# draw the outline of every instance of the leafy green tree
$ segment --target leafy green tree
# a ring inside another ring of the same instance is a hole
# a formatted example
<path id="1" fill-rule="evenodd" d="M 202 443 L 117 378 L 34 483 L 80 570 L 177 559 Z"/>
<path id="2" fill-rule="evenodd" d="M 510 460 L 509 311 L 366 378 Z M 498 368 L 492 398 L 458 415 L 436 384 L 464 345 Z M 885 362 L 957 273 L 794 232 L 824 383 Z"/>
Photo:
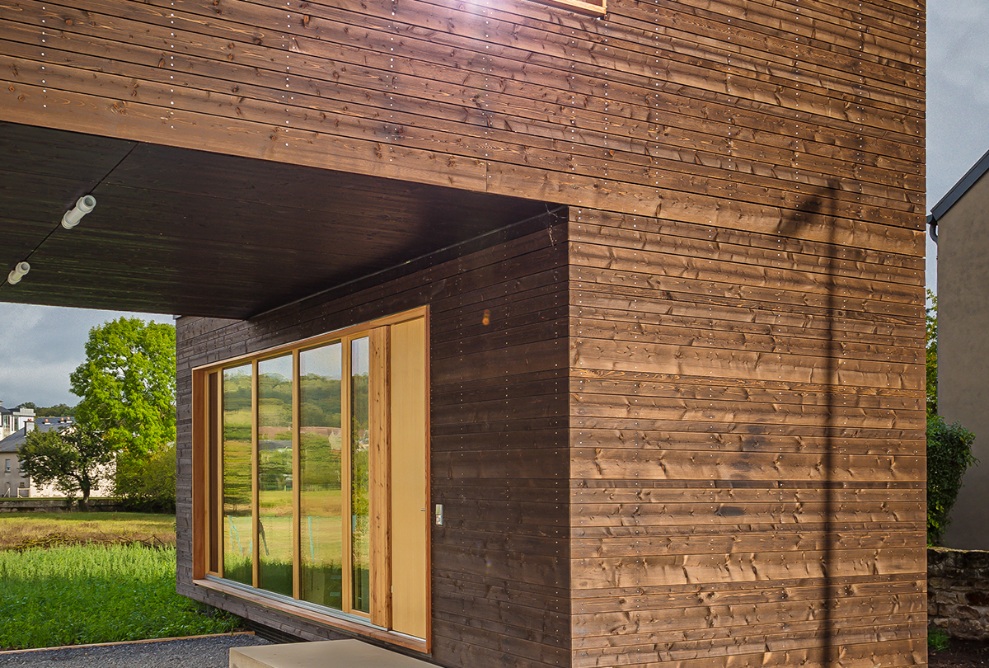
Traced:
<path id="1" fill-rule="evenodd" d="M 51 406 L 43 407 L 34 407 L 36 416 L 41 417 L 64 417 L 66 416 L 75 417 L 75 408 L 62 403 Z"/>
<path id="2" fill-rule="evenodd" d="M 85 348 L 87 360 L 70 375 L 71 391 L 82 398 L 76 410 L 76 422 L 86 433 L 101 433 L 108 450 L 142 458 L 174 442 L 176 433 L 175 396 L 176 363 L 175 352 L 175 330 L 172 325 L 147 322 L 134 318 L 122 317 L 91 329 Z"/>
<path id="3" fill-rule="evenodd" d="M 928 467 L 927 490 L 927 529 L 928 543 L 932 545 L 939 543 L 950 522 L 950 512 L 961 488 L 963 475 L 969 467 L 978 462 L 971 451 L 975 436 L 958 423 L 949 425 L 938 414 L 938 304 L 937 295 L 927 289 L 926 326 L 926 401 L 927 423 L 927 463 Z"/>
<path id="4" fill-rule="evenodd" d="M 83 430 L 77 426 L 62 430 L 32 431 L 27 434 L 26 440 L 18 451 L 22 471 L 34 479 L 35 483 L 43 485 L 52 484 L 62 492 L 71 495 L 80 492 L 82 496 L 80 506 L 86 507 L 93 488 L 112 476 L 111 464 L 116 453 L 99 434 Z"/>
<path id="5" fill-rule="evenodd" d="M 174 512 L 176 500 L 176 448 L 171 444 L 152 453 L 145 458 L 136 458 L 125 453 L 118 456 L 115 480 L 115 492 L 126 499 L 128 507 L 145 511 Z"/>
<path id="6" fill-rule="evenodd" d="M 929 415 L 927 422 L 927 463 L 928 469 L 927 492 L 927 527 L 928 543 L 932 545 L 939 543 L 950 521 L 949 515 L 962 485 L 962 477 L 967 469 L 977 461 L 972 452 L 972 444 L 976 436 L 958 424 L 947 425 L 941 416 Z"/>
<path id="7" fill-rule="evenodd" d="M 937 295 L 928 288 L 927 297 L 930 306 L 926 308 L 926 407 L 928 416 L 937 415 L 938 411 L 937 394 Z"/>

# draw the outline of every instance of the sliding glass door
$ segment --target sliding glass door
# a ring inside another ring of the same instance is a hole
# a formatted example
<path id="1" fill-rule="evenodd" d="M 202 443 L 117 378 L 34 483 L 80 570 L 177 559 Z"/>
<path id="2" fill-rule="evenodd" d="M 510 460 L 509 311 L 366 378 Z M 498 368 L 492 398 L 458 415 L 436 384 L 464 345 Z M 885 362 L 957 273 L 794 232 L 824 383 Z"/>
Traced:
<path id="1" fill-rule="evenodd" d="M 393 607 L 401 632 L 419 637 L 425 636 L 427 522 L 426 503 L 426 350 L 424 317 L 420 316 L 346 331 L 336 337 L 284 348 L 208 373 L 207 421 L 219 435 L 209 439 L 209 461 L 217 461 L 221 471 L 209 475 L 220 488 L 209 525 L 218 534 L 207 543 L 223 550 L 209 559 L 211 574 L 269 593 L 321 606 L 392 629 Z M 402 564 L 392 564 L 391 554 L 403 554 Z"/>

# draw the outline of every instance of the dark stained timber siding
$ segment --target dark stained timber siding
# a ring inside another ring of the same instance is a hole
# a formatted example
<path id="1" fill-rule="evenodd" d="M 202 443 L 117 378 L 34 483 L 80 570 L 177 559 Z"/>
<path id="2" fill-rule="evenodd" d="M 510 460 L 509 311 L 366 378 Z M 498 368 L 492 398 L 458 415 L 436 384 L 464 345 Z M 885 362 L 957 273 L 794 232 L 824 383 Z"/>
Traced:
<path id="1" fill-rule="evenodd" d="M 605 18 L 592 18 L 527 0 L 371 0 L 367 1 L 159 0 L 124 2 L 117 0 L 17 0 L 0 6 L 0 119 L 312 166 L 734 228 L 742 226 L 768 232 L 814 188 L 841 179 L 829 197 L 855 211 L 842 225 L 873 231 L 884 225 L 922 230 L 924 200 L 924 6 L 922 0 L 615 0 Z"/>
<path id="2" fill-rule="evenodd" d="M 259 0 L 0 0 L 0 119 L 568 205 L 569 222 L 357 291 L 308 299 L 247 323 L 180 320 L 180 587 L 189 594 L 189 368 L 423 304 L 431 305 L 431 499 L 446 506 L 447 526 L 432 533 L 434 657 L 448 666 L 675 664 L 686 667 L 925 665 L 924 410 L 924 0 L 609 0 L 607 16 L 593 19 L 529 0 L 322 0 L 278 2 Z M 294 622 L 252 608 L 247 613 L 290 628 Z M 310 638 L 324 633 L 300 622 L 296 632 Z"/>
<path id="3" fill-rule="evenodd" d="M 727 232 L 708 226 L 585 210 L 571 212 L 571 491 L 574 666 L 654 665 L 702 666 L 833 665 L 911 665 L 925 662 L 925 485 L 922 329 L 917 325 L 921 305 L 916 256 L 800 240 L 800 225 L 782 226 L 778 235 Z M 826 212 L 816 211 L 806 222 L 817 225 Z"/>
<path id="4" fill-rule="evenodd" d="M 336 637 L 325 629 L 191 586 L 190 562 L 190 369 L 195 367 L 423 305 L 430 305 L 431 462 L 431 502 L 445 504 L 445 525 L 433 528 L 431 542 L 433 659 L 444 666 L 569 666 L 570 632 L 567 401 L 567 305 L 566 224 L 545 228 L 349 295 L 314 298 L 248 322 L 184 318 L 179 320 L 180 459 L 182 468 L 179 510 L 180 542 L 179 591 L 305 638 Z"/>

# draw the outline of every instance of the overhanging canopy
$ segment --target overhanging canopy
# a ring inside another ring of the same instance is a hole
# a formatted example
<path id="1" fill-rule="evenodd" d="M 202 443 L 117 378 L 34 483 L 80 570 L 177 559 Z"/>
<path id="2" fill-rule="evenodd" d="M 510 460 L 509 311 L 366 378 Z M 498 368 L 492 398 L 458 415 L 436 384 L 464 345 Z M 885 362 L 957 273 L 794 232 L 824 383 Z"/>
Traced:
<path id="1" fill-rule="evenodd" d="M 17 285 L 0 284 L 0 301 L 221 317 L 242 318 L 385 269 L 546 212 L 545 203 L 230 156 L 0 122 L 0 280 L 18 262 L 28 260 L 32 271 Z M 62 229 L 60 219 L 81 195 L 94 194 L 97 208 L 72 230 Z"/>

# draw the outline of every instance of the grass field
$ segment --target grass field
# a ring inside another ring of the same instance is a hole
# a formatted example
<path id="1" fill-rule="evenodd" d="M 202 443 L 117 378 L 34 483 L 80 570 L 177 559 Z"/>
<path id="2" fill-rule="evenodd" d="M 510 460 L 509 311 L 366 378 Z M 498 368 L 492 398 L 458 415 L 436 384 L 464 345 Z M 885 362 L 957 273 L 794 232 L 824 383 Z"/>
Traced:
<path id="1" fill-rule="evenodd" d="M 240 625 L 236 617 L 202 606 L 175 593 L 174 516 L 119 513 L 79 513 L 31 514 L 0 516 L 0 614 L 0 649 L 17 649 L 226 632 Z"/>
<path id="2" fill-rule="evenodd" d="M 33 513 L 0 513 L 0 550 L 20 550 L 36 547 L 52 547 L 62 545 L 91 544 L 114 545 L 138 542 L 150 546 L 175 546 L 175 516 L 156 514 L 91 512 Z"/>

